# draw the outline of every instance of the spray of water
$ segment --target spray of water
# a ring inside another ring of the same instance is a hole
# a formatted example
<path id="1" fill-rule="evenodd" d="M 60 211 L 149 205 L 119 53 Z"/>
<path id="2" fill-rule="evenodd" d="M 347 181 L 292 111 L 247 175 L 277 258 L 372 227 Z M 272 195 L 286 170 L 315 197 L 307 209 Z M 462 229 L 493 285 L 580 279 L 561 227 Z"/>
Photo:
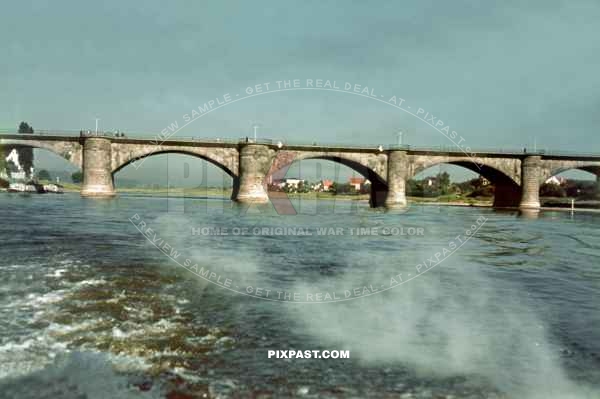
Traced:
<path id="1" fill-rule="evenodd" d="M 441 266 L 398 288 L 372 296 L 341 303 L 303 304 L 279 304 L 286 307 L 283 313 L 326 348 L 350 349 L 352 357 L 372 366 L 395 364 L 408 367 L 418 375 L 433 377 L 464 376 L 478 381 L 482 378 L 495 388 L 512 398 L 539 399 L 543 398 L 570 399 L 599 398 L 600 393 L 570 379 L 561 365 L 560 352 L 522 287 L 518 283 L 497 278 L 481 270 L 481 264 L 468 258 L 460 250 Z M 275 282 L 269 279 L 274 265 L 265 265 L 258 253 L 249 252 L 249 246 L 243 251 L 231 251 L 234 242 L 229 241 L 222 249 L 196 238 L 190 242 L 182 239 L 177 245 L 190 247 L 192 256 L 215 269 L 226 270 L 245 281 L 250 281 L 259 286 L 272 287 Z M 398 258 L 365 253 L 363 270 L 368 267 L 377 271 L 368 275 L 369 281 L 385 281 L 397 268 Z M 351 267 L 345 275 L 337 273 L 317 283 L 321 287 L 354 287 L 364 278 L 356 275 L 357 268 Z M 181 237 L 181 225 L 170 216 L 160 220 L 161 227 L 172 237 Z M 290 291 L 297 292 L 315 292 L 315 283 L 305 280 L 296 284 Z M 428 253 L 412 254 L 415 259 L 425 259 Z"/>
<path id="2" fill-rule="evenodd" d="M 561 366 L 558 357 L 559 350 L 549 340 L 543 324 L 527 304 L 526 295 L 517 286 L 492 280 L 479 271 L 476 266 L 457 257 L 440 269 L 422 276 L 390 292 L 345 303 L 295 307 L 295 316 L 309 332 L 328 346 L 349 349 L 354 356 L 371 365 L 394 363 L 406 365 L 418 373 L 433 376 L 450 376 L 455 375 L 483 377 L 498 389 L 515 398 L 591 398 L 599 396 L 569 380 Z M 300 284 L 296 290 L 306 289 Z"/>

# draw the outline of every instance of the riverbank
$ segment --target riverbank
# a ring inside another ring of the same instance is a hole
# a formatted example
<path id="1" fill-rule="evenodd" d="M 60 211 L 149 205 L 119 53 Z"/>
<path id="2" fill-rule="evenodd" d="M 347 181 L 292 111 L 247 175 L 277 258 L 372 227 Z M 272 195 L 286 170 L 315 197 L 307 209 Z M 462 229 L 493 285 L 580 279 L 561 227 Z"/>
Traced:
<path id="1" fill-rule="evenodd" d="M 155 196 L 184 197 L 195 198 L 201 197 L 216 198 L 230 198 L 232 189 L 212 187 L 206 188 L 166 188 L 120 187 L 116 189 L 119 194 L 125 194 Z M 408 204 L 417 204 L 437 206 L 479 207 L 488 208 L 493 207 L 493 197 L 478 197 L 474 198 L 461 195 L 446 195 L 437 197 L 423 197 L 407 196 Z M 323 200 L 356 201 L 369 202 L 370 194 L 335 194 L 327 192 L 309 192 L 307 193 L 289 193 L 285 194 L 289 199 L 304 200 Z M 561 211 L 571 211 L 571 198 L 563 198 L 545 197 L 540 199 L 542 206 L 542 210 Z M 573 210 L 580 212 L 585 211 L 600 212 L 600 200 L 576 200 Z M 65 193 L 80 193 L 81 185 L 73 183 L 61 183 Z M 6 192 L 6 189 L 0 189 L 0 192 Z M 275 193 L 283 196 L 282 192 Z"/>

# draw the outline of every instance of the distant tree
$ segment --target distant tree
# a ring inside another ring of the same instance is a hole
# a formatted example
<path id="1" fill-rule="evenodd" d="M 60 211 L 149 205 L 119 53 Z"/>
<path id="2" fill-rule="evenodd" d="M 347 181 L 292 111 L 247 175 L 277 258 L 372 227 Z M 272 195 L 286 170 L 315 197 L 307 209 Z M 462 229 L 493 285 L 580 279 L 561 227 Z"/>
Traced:
<path id="1" fill-rule="evenodd" d="M 18 133 L 25 134 L 32 134 L 34 133 L 34 129 L 26 122 L 23 121 L 19 124 Z"/>
<path id="2" fill-rule="evenodd" d="M 407 194 L 413 196 L 418 197 L 423 196 L 423 187 L 421 182 L 417 180 L 411 179 L 410 178 L 407 182 Z"/>
<path id="3" fill-rule="evenodd" d="M 595 197 L 596 193 L 596 181 L 576 180 L 567 179 L 565 186 L 566 196 L 575 198 L 584 199 L 591 199 Z"/>
<path id="4" fill-rule="evenodd" d="M 479 197 L 493 197 L 495 192 L 495 189 L 493 185 L 480 185 L 472 191 L 472 192 L 467 196 L 472 198 Z"/>
<path id="5" fill-rule="evenodd" d="M 2 147 L 0 147 L 0 172 L 6 171 L 7 173 L 8 171 L 8 164 L 5 158 L 4 152 Z"/>
<path id="6" fill-rule="evenodd" d="M 565 189 L 561 186 L 557 184 L 549 183 L 544 183 L 540 188 L 540 196 L 545 197 L 565 197 L 566 193 Z"/>
<path id="7" fill-rule="evenodd" d="M 436 178 L 434 177 L 430 177 L 432 178 L 427 178 L 423 180 L 422 184 L 423 190 L 423 196 L 426 197 L 436 197 L 440 195 L 440 191 L 438 186 L 436 183 Z"/>
<path id="8" fill-rule="evenodd" d="M 356 194 L 356 190 L 354 186 L 348 183 L 343 183 L 345 184 L 338 184 L 336 187 L 336 194 Z"/>
<path id="9" fill-rule="evenodd" d="M 29 174 L 34 163 L 33 149 L 29 147 L 23 147 L 19 149 L 19 161 L 24 170 L 26 174 Z M 25 134 L 34 134 L 34 129 L 26 122 L 22 121 L 19 125 L 18 129 L 18 133 Z"/>
<path id="10" fill-rule="evenodd" d="M 335 182 L 331 182 L 333 183 L 329 186 L 328 192 L 334 195 L 337 194 L 338 186 L 339 185 Z"/>
<path id="11" fill-rule="evenodd" d="M 304 181 L 299 182 L 297 190 L 300 193 L 308 193 L 310 190 L 310 186 L 307 181 L 303 180 Z"/>
<path id="12" fill-rule="evenodd" d="M 437 180 L 439 193 L 442 195 L 445 195 L 449 193 L 450 181 L 450 174 L 445 171 L 437 174 L 436 179 Z"/>
<path id="13" fill-rule="evenodd" d="M 81 183 L 83 180 L 83 175 L 81 171 L 76 171 L 71 175 L 71 179 L 73 183 Z"/>
<path id="14" fill-rule="evenodd" d="M 37 173 L 37 176 L 39 180 L 51 180 L 51 176 L 49 172 L 47 170 L 43 169 Z"/>

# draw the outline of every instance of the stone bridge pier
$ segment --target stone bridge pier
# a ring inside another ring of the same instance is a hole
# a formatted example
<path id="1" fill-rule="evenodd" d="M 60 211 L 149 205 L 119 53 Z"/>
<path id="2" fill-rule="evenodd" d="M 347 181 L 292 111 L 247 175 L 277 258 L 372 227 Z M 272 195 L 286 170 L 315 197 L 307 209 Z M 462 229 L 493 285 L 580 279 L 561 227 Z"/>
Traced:
<path id="1" fill-rule="evenodd" d="M 234 181 L 234 185 L 232 199 L 242 203 L 269 203 L 269 198 L 267 192 L 267 184 L 266 177 L 271 167 L 275 153 L 269 146 L 258 144 L 247 144 L 240 148 L 239 163 L 239 178 Z"/>
<path id="2" fill-rule="evenodd" d="M 83 166 L 82 170 L 83 176 L 83 183 L 81 191 L 81 195 L 85 197 L 113 197 L 115 194 L 111 163 L 112 159 L 111 140 L 107 138 L 95 137 L 90 137 L 85 139 L 83 146 Z"/>
<path id="3" fill-rule="evenodd" d="M 539 197 L 541 170 L 541 156 L 528 156 L 522 160 L 521 167 L 521 200 L 518 208 L 527 209 L 538 209 L 541 207 Z"/>
<path id="4" fill-rule="evenodd" d="M 407 206 L 406 191 L 406 180 L 409 168 L 409 159 L 406 151 L 391 151 L 388 155 L 388 174 L 387 178 L 388 188 L 384 203 L 387 208 L 403 208 Z"/>

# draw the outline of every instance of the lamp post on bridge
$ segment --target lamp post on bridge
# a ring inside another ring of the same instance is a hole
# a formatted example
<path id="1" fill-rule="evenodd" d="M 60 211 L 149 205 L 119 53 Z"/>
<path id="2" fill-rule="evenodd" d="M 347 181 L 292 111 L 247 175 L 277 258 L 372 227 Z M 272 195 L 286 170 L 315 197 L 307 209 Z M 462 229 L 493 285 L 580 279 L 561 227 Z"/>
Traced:
<path id="1" fill-rule="evenodd" d="M 254 139 L 255 144 L 257 141 L 257 131 L 260 126 L 261 128 L 261 126 L 260 122 L 256 121 L 250 121 L 251 125 L 252 129 L 253 127 Z"/>

